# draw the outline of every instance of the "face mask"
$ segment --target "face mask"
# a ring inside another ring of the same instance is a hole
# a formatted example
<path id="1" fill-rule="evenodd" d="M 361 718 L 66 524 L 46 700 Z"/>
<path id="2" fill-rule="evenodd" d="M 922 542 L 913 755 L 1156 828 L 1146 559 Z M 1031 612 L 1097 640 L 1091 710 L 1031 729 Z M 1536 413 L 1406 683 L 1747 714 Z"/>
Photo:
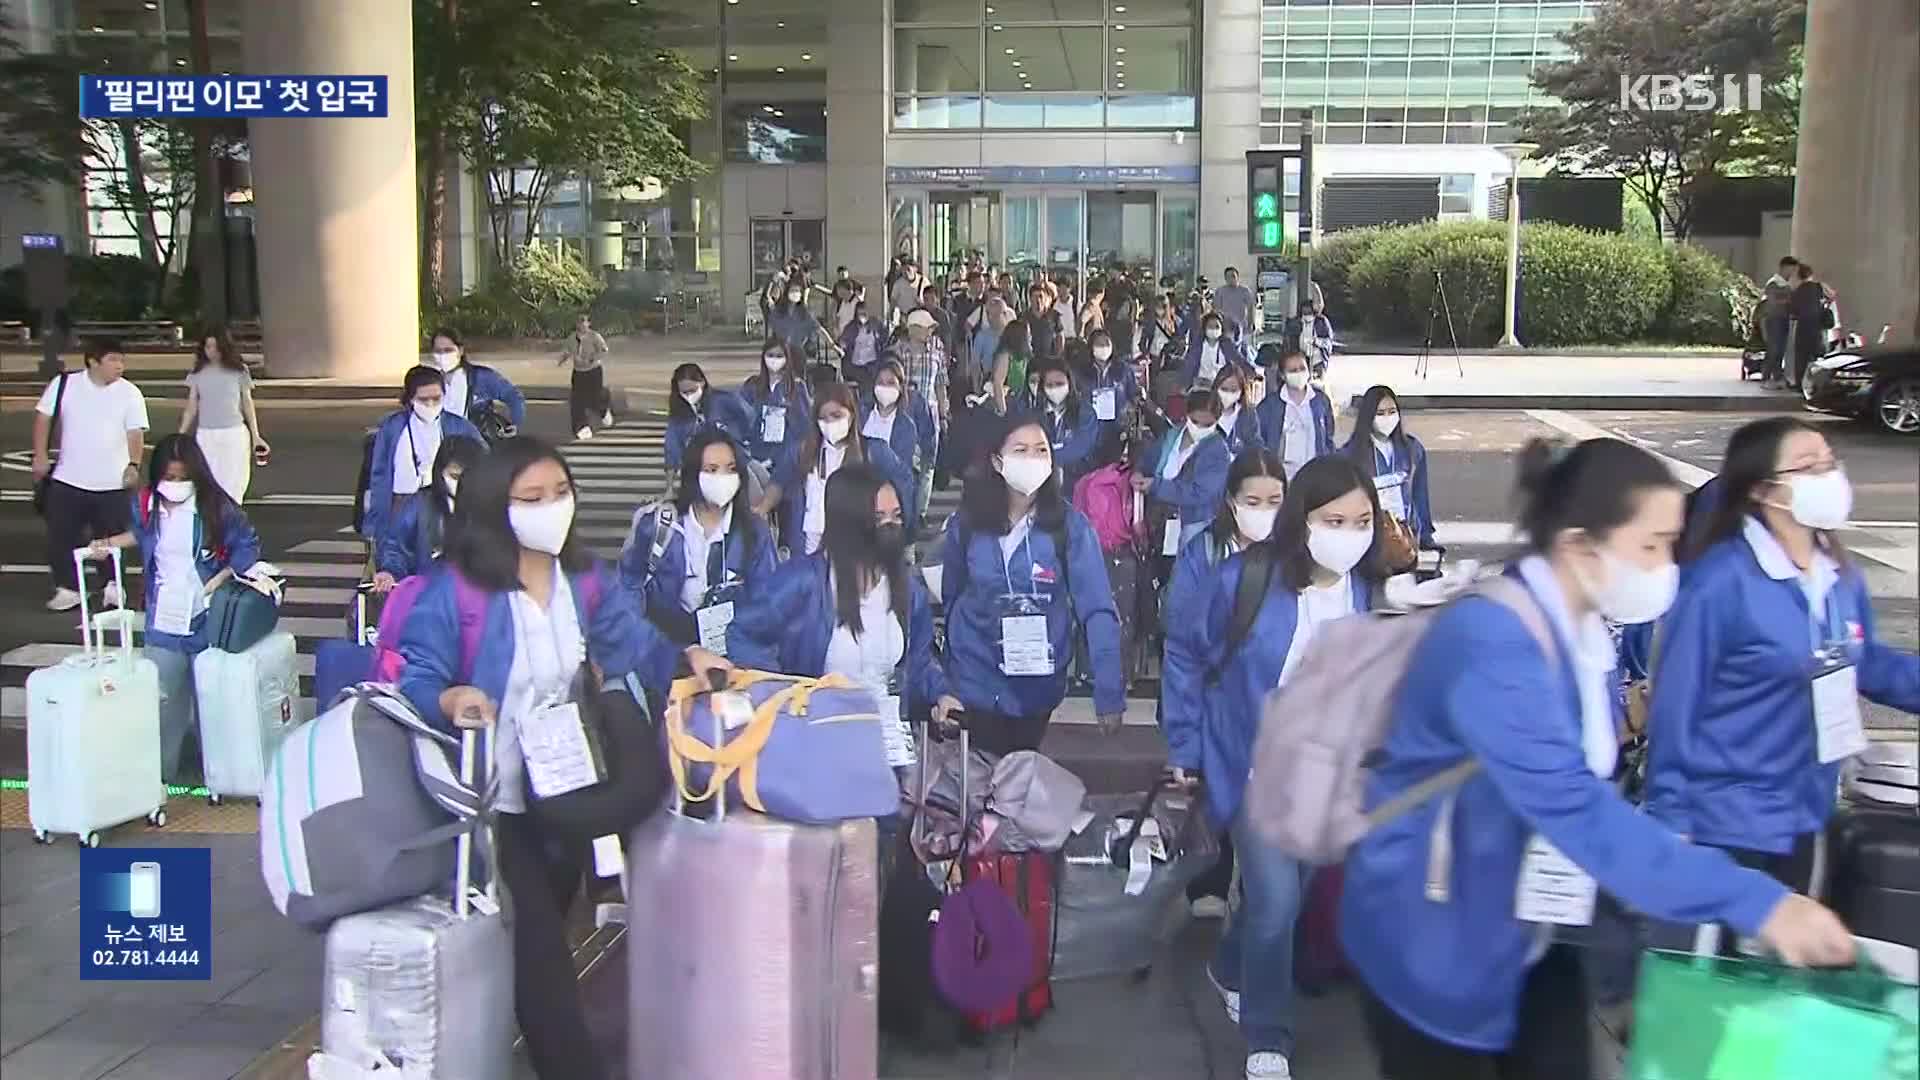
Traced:
<path id="1" fill-rule="evenodd" d="M 769 354 L 764 357 L 765 368 L 771 373 L 780 374 L 786 365 L 786 358 L 784 354 Z"/>
<path id="2" fill-rule="evenodd" d="M 901 394 L 899 387 L 883 385 L 876 385 L 874 389 L 874 396 L 877 403 L 884 408 L 890 408 L 895 405 Z"/>
<path id="3" fill-rule="evenodd" d="M 452 474 L 445 474 L 442 478 L 442 484 L 449 498 L 452 499 L 457 493 L 460 477 Z"/>
<path id="4" fill-rule="evenodd" d="M 1212 341 L 1216 341 L 1221 338 L 1223 332 L 1221 328 L 1216 326 L 1210 326 L 1205 328 L 1204 333 L 1207 340 Z"/>
<path id="5" fill-rule="evenodd" d="M 837 445 L 847 438 L 851 427 L 851 421 L 845 418 L 835 420 L 818 420 L 818 427 L 828 444 Z"/>
<path id="6" fill-rule="evenodd" d="M 1850 484 L 1843 470 L 1837 468 L 1823 474 L 1795 474 L 1789 478 L 1790 501 L 1787 507 L 1795 520 L 1809 529 L 1832 530 L 1844 527 L 1851 514 L 1853 494 Z"/>
<path id="7" fill-rule="evenodd" d="M 1000 467 L 1000 473 L 1010 488 L 1022 495 L 1032 495 L 1052 477 L 1053 469 L 1050 457 L 1017 456 L 1003 458 Z"/>
<path id="8" fill-rule="evenodd" d="M 1187 431 L 1194 441 L 1197 442 L 1214 434 L 1216 429 L 1215 425 L 1200 426 L 1190 420 L 1187 424 Z"/>
<path id="9" fill-rule="evenodd" d="M 1096 360 L 1105 361 L 1109 359 L 1113 354 L 1113 350 L 1112 346 L 1104 345 L 1092 347 L 1092 354 Z"/>
<path id="10" fill-rule="evenodd" d="M 430 424 L 436 423 L 442 412 L 443 406 L 437 403 L 429 405 L 423 402 L 416 401 L 413 405 L 413 411 L 418 418 L 425 423 Z"/>
<path id="11" fill-rule="evenodd" d="M 1283 376 L 1288 387 L 1297 390 L 1307 387 L 1310 377 L 1309 373 L 1305 371 L 1286 371 Z"/>
<path id="12" fill-rule="evenodd" d="M 1322 567 L 1337 574 L 1346 574 L 1363 559 L 1372 546 L 1374 538 L 1373 531 L 1329 527 L 1309 524 L 1308 550 L 1315 562 Z"/>
<path id="13" fill-rule="evenodd" d="M 789 290 L 786 295 L 789 303 L 798 303 L 802 299 L 803 293 L 796 290 Z"/>
<path id="14" fill-rule="evenodd" d="M 509 523 L 518 542 L 523 548 L 551 555 L 559 555 L 569 535 L 575 511 L 575 499 L 570 495 L 552 502 L 537 504 L 511 504 L 508 509 Z"/>
<path id="15" fill-rule="evenodd" d="M 457 351 L 436 351 L 433 355 L 437 365 L 442 371 L 451 371 L 459 365 L 461 358 Z"/>
<path id="16" fill-rule="evenodd" d="M 697 406 L 703 398 L 704 392 L 704 387 L 687 392 L 683 392 L 681 396 L 690 406 Z"/>
<path id="17" fill-rule="evenodd" d="M 868 316 L 864 313 L 856 315 L 856 320 L 858 324 L 864 327 L 868 322 Z"/>
<path id="18" fill-rule="evenodd" d="M 1251 507 L 1235 504 L 1233 510 L 1238 530 L 1251 542 L 1263 542 L 1270 536 L 1278 514 L 1278 507 Z"/>
<path id="19" fill-rule="evenodd" d="M 1377 415 L 1373 418 L 1372 424 L 1374 432 L 1381 438 L 1390 437 L 1398 428 L 1401 417 L 1397 414 Z"/>
<path id="20" fill-rule="evenodd" d="M 1065 402 L 1070 390 L 1070 386 L 1051 386 L 1045 388 L 1045 396 L 1051 403 L 1057 406 Z"/>
<path id="21" fill-rule="evenodd" d="M 1583 574 L 1578 575 L 1592 605 L 1603 617 L 1618 623 L 1631 625 L 1651 622 L 1663 616 L 1674 601 L 1678 585 L 1678 566 L 1669 562 L 1654 570 L 1645 570 L 1602 550 L 1600 554 L 1606 581 L 1597 587 L 1587 583 Z"/>
<path id="22" fill-rule="evenodd" d="M 699 475 L 698 486 L 703 499 L 711 505 L 721 507 L 730 505 L 739 491 L 741 480 L 739 474 L 720 474 L 703 472 Z"/>
<path id="23" fill-rule="evenodd" d="M 1241 401 L 1243 396 L 1241 392 L 1223 392 L 1219 394 L 1224 410 L 1230 411 L 1237 407 Z"/>
<path id="24" fill-rule="evenodd" d="M 191 481 L 162 481 L 156 487 L 157 494 L 165 501 L 174 504 L 183 504 L 191 500 L 194 494 L 194 486 Z"/>
<path id="25" fill-rule="evenodd" d="M 874 544 L 878 554 L 889 562 L 898 560 L 906 550 L 906 536 L 904 524 L 899 523 L 888 523 L 875 526 L 874 532 Z"/>

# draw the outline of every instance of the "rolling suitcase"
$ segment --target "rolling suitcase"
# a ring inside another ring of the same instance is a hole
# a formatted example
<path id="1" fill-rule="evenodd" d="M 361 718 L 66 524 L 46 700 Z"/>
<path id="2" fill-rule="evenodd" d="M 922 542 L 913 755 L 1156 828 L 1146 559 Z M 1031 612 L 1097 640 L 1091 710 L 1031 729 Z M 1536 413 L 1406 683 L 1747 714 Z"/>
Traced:
<path id="1" fill-rule="evenodd" d="M 373 676 L 377 643 L 376 623 L 369 620 L 368 595 L 371 589 L 370 583 L 362 582 L 356 591 L 349 638 L 323 640 L 315 646 L 314 696 L 317 710 L 322 712 L 333 703 L 343 691 Z"/>
<path id="2" fill-rule="evenodd" d="M 132 650 L 128 613 L 112 613 L 120 632 L 120 646 L 110 650 L 105 646 L 106 618 L 97 626 L 89 612 L 84 588 L 81 592 L 82 653 L 30 674 L 27 681 L 29 816 L 35 839 L 44 844 L 56 833 L 76 835 L 86 847 L 99 845 L 99 831 L 144 817 L 153 825 L 164 825 L 166 796 L 161 773 L 159 723 L 159 679 L 156 664 Z M 123 556 L 118 548 L 111 552 L 115 585 L 124 590 Z M 74 551 L 76 569 L 84 583 L 87 548 Z"/>
<path id="3" fill-rule="evenodd" d="M 966 1013 L 967 1024 L 976 1034 L 984 1034 L 1019 1023 L 1031 1025 L 1041 1019 L 1053 1006 L 1051 982 L 1055 932 L 1054 923 L 1058 853 L 1033 851 L 1016 853 L 989 851 L 965 857 L 965 880 L 990 880 L 1009 896 L 1026 921 L 1034 940 L 1035 969 L 1032 983 L 1013 1000 L 996 1009 Z"/>
<path id="4" fill-rule="evenodd" d="M 291 632 L 273 632 L 239 654 L 208 648 L 193 657 L 193 674 L 204 776 L 211 804 L 233 796 L 258 798 L 263 790 L 268 765 L 286 732 L 295 724 L 295 703 L 299 695 L 296 642 Z"/>
<path id="5" fill-rule="evenodd" d="M 1920 949 L 1920 814 L 1910 809 L 1854 808 L 1842 811 L 1833 823 L 1834 859 L 1832 895 L 1833 907 L 1850 929 L 1862 936 Z"/>
<path id="6" fill-rule="evenodd" d="M 320 1050 L 309 1060 L 309 1075 L 327 1080 L 375 1080 L 389 1076 L 418 1080 L 507 1080 L 513 1072 L 514 1010 L 512 936 L 500 909 L 490 861 L 485 891 L 473 888 L 475 833 L 469 831 L 456 840 L 456 870 L 451 899 L 429 895 L 378 910 L 341 918 L 330 927 L 326 939 Z M 461 747 L 461 779 L 473 784 L 477 734 L 466 731 Z M 485 844 L 491 835 L 483 829 L 477 833 Z"/>

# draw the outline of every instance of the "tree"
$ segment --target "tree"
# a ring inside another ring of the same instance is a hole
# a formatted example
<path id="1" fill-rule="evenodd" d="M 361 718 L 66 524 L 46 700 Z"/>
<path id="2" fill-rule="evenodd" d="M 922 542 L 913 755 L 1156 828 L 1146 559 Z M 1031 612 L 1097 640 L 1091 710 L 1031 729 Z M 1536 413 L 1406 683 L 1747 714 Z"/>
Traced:
<path id="1" fill-rule="evenodd" d="M 434 304 L 446 298 L 446 229 L 449 158 L 449 126 L 461 119 L 459 110 L 466 68 L 455 45 L 461 7 L 458 0 L 414 0 L 415 86 L 415 111 L 420 145 L 419 175 L 423 191 L 423 271 L 421 277 L 425 299 Z"/>
<path id="2" fill-rule="evenodd" d="M 1685 238 L 1691 230 L 1694 206 L 1731 167 L 1778 161 L 1781 131 L 1790 139 L 1797 116 L 1795 48 L 1804 38 L 1806 0 L 1607 0 L 1586 22 L 1558 35 L 1574 52 L 1572 59 L 1540 68 L 1533 77 L 1534 87 L 1559 100 L 1561 107 L 1528 109 L 1515 121 L 1522 139 L 1539 144 L 1541 154 L 1574 171 L 1618 174 L 1673 238 Z M 1724 76 L 1760 75 L 1763 88 L 1762 108 L 1756 112 L 1639 108 L 1624 100 L 1628 83 L 1650 76 L 1685 76 L 1708 75 L 1717 91 Z M 1791 106 L 1796 116 L 1789 122 L 1777 115 Z"/>
<path id="3" fill-rule="evenodd" d="M 78 78 L 81 70 L 71 57 L 57 53 L 33 53 L 20 48 L 17 28 L 0 11 L 0 185 L 33 194 L 42 184 L 78 181 L 91 145 L 86 127 L 79 117 Z"/>

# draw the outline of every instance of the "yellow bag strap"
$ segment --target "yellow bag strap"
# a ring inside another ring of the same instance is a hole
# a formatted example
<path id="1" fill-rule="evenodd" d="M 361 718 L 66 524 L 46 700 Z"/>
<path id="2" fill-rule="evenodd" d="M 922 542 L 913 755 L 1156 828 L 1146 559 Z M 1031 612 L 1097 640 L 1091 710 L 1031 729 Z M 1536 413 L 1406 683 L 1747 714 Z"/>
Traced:
<path id="1" fill-rule="evenodd" d="M 735 670 L 725 690 L 734 692 L 768 680 L 790 680 L 792 684 L 761 701 L 748 725 L 735 738 L 717 747 L 686 731 L 686 718 L 695 697 L 706 690 L 699 680 L 691 678 L 676 681 L 671 692 L 666 716 L 670 769 L 684 801 L 701 802 L 716 796 L 737 772 L 742 799 L 751 810 L 766 812 L 757 789 L 757 759 L 770 737 L 778 717 L 783 710 L 805 716 L 812 693 L 821 689 L 849 689 L 855 685 L 843 676 L 829 675 L 819 679 L 796 678 L 765 672 Z M 686 762 L 697 762 L 713 766 L 703 791 L 695 792 L 689 787 Z"/>

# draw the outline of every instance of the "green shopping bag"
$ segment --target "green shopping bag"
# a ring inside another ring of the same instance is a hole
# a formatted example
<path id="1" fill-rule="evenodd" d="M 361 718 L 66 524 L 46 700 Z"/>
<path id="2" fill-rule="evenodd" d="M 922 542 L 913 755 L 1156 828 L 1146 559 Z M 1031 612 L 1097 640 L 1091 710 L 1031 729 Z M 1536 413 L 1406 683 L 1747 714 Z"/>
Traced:
<path id="1" fill-rule="evenodd" d="M 1742 958 L 1709 958 L 1687 953 L 1651 951 L 1642 956 L 1627 1080 L 1916 1080 L 1920 1075 L 1920 989 L 1895 980 L 1870 963 L 1841 970 L 1794 969 L 1774 962 Z"/>

